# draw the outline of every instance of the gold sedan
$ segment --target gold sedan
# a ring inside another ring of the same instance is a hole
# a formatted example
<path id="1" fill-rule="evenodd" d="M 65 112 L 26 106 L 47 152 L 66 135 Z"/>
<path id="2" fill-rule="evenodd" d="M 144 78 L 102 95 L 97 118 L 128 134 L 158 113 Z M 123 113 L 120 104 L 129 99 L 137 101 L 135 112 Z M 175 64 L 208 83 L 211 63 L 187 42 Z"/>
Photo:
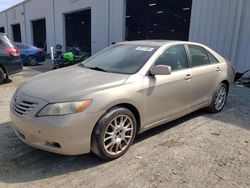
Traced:
<path id="1" fill-rule="evenodd" d="M 135 135 L 178 118 L 192 112 L 205 107 L 210 111 L 215 113 L 221 111 L 225 104 L 230 84 L 233 80 L 234 72 L 232 67 L 226 60 L 213 50 L 201 44 L 189 42 L 173 41 L 134 41 L 119 43 L 103 50 L 80 64 L 36 76 L 23 84 L 15 93 L 11 102 L 11 117 L 16 134 L 22 141 L 31 146 L 52 152 L 68 155 L 75 155 L 93 152 L 102 158 L 108 160 L 115 159 L 125 154 L 134 141 Z"/>

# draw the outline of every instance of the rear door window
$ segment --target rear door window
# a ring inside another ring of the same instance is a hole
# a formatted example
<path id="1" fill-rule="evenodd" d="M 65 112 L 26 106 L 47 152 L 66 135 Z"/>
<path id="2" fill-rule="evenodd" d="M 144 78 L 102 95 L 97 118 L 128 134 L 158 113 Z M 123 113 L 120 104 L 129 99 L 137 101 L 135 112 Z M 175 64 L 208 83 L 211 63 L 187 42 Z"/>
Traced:
<path id="1" fill-rule="evenodd" d="M 195 67 L 206 65 L 210 64 L 209 59 L 207 52 L 207 50 L 199 46 L 193 45 L 188 45 L 189 51 L 190 51 L 190 55 L 192 60 L 192 66 Z"/>

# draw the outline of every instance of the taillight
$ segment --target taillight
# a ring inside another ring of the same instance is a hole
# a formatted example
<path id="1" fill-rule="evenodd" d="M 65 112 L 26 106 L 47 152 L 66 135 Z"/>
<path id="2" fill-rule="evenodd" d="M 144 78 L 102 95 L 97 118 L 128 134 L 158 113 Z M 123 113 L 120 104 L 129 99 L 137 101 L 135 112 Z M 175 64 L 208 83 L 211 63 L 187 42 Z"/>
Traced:
<path id="1" fill-rule="evenodd" d="M 10 48 L 8 49 L 5 50 L 11 55 L 14 56 L 20 56 L 20 50 L 19 49 Z"/>

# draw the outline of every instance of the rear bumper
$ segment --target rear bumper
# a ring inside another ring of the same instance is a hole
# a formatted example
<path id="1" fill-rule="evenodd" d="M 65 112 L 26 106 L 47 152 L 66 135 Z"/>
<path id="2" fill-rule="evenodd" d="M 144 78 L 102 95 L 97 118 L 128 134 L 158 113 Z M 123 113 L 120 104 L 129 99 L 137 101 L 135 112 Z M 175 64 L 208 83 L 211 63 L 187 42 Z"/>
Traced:
<path id="1" fill-rule="evenodd" d="M 42 53 L 38 55 L 37 56 L 38 62 L 44 62 L 46 59 L 45 55 L 46 54 Z"/>
<path id="2" fill-rule="evenodd" d="M 18 73 L 22 71 L 23 69 L 23 64 L 22 62 L 19 58 L 15 60 L 10 62 L 7 62 L 4 66 L 6 70 L 8 75 L 10 75 Z"/>

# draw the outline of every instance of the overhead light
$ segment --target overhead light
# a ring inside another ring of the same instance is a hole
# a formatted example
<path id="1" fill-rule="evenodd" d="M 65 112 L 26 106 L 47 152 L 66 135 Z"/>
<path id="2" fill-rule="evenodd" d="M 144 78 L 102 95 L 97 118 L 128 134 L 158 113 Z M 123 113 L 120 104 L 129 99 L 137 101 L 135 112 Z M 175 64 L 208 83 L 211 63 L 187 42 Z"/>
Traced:
<path id="1" fill-rule="evenodd" d="M 126 18 L 130 18 L 132 16 L 127 15 L 129 16 L 126 16 Z"/>
<path id="2" fill-rule="evenodd" d="M 184 8 L 182 9 L 183 11 L 190 10 L 190 8 L 186 7 L 188 8 Z"/>
<path id="3" fill-rule="evenodd" d="M 172 28 L 171 32 L 175 32 L 174 28 L 173 30 Z"/>
<path id="4" fill-rule="evenodd" d="M 136 32 L 139 34 L 142 32 L 140 31 Z"/>
<path id="5" fill-rule="evenodd" d="M 152 24 L 155 26 L 159 25 L 155 23 L 156 24 Z"/>
<path id="6" fill-rule="evenodd" d="M 153 31 L 148 31 L 151 33 L 153 33 Z"/>
<path id="7" fill-rule="evenodd" d="M 84 24 L 86 22 L 81 22 L 81 24 Z"/>
<path id="8" fill-rule="evenodd" d="M 164 12 L 162 11 L 158 11 L 157 14 L 162 14 Z"/>
<path id="9" fill-rule="evenodd" d="M 151 7 L 152 6 L 156 6 L 156 3 L 151 3 L 153 4 L 149 4 L 147 5 Z"/>

